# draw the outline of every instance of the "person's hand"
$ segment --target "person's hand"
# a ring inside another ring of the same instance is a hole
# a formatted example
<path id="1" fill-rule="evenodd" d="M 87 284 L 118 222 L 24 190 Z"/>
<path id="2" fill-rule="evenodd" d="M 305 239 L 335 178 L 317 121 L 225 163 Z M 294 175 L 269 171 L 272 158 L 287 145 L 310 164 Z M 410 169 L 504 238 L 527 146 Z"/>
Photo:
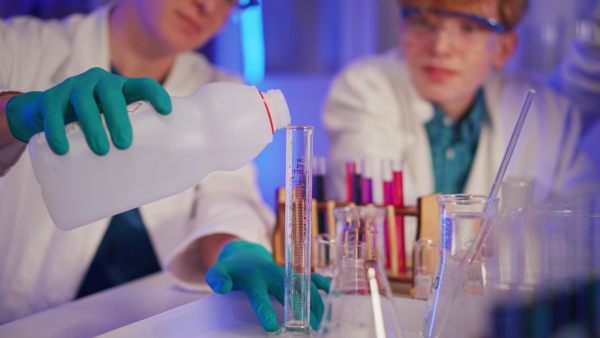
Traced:
<path id="1" fill-rule="evenodd" d="M 67 79 L 58 85 L 43 92 L 28 92 L 14 97 L 9 100 L 6 107 L 6 115 L 11 134 L 19 140 L 27 143 L 34 134 L 44 131 L 50 148 L 59 155 L 67 153 L 69 149 L 66 133 L 65 124 L 78 120 L 85 135 L 87 143 L 94 153 L 104 156 L 109 150 L 109 143 L 101 118 L 102 110 L 113 144 L 120 149 L 126 149 L 131 145 L 133 134 L 126 106 L 129 103 L 140 100 L 148 100 L 159 113 L 166 114 L 171 113 L 171 101 L 169 96 L 159 83 L 149 78 L 129 78 L 112 74 L 99 68 L 92 68 L 84 73 Z"/>
<path id="2" fill-rule="evenodd" d="M 233 241 L 224 246 L 215 265 L 206 272 L 206 281 L 213 290 L 220 294 L 228 293 L 231 289 L 245 291 L 261 324 L 266 331 L 271 332 L 278 330 L 277 317 L 269 296 L 271 293 L 282 304 L 284 304 L 285 285 L 284 287 L 285 269 L 274 262 L 272 255 L 262 245 L 244 241 Z M 310 326 L 317 331 L 324 309 L 324 304 L 317 289 L 328 291 L 331 282 L 325 277 L 318 274 L 311 275 L 310 305 L 311 312 L 310 319 Z"/>

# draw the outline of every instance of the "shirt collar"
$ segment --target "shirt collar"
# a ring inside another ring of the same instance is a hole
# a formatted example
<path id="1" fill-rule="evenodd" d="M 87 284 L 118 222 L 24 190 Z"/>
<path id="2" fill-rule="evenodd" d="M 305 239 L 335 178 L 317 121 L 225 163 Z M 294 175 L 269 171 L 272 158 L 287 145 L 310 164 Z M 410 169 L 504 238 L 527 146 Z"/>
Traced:
<path id="1" fill-rule="evenodd" d="M 457 120 L 445 114 L 438 105 L 434 104 L 434 115 L 430 122 L 435 124 L 439 124 L 439 126 L 449 128 L 449 127 L 456 128 L 458 123 L 458 131 L 462 137 L 471 138 L 476 130 L 481 124 L 484 118 L 488 114 L 485 105 L 485 98 L 483 88 L 480 88 L 477 93 L 474 101 L 471 107 L 465 116 L 459 120 Z"/>

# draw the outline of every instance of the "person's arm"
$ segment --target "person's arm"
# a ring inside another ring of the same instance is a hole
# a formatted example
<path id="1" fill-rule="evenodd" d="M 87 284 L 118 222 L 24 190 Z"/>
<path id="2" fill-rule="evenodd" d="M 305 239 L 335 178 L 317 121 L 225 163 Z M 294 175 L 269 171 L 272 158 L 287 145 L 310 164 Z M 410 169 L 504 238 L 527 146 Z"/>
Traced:
<path id="1" fill-rule="evenodd" d="M 8 172 L 11 167 L 15 165 L 25 150 L 27 144 L 15 139 L 10 130 L 6 116 L 6 106 L 9 100 L 15 96 L 21 94 L 20 92 L 8 91 L 0 92 L 0 178 Z"/>
<path id="2" fill-rule="evenodd" d="M 10 130 L 7 119 L 6 114 L 6 107 L 9 100 L 15 96 L 22 94 L 21 92 L 13 91 L 5 91 L 0 93 L 0 146 L 6 145 L 12 143 L 21 142 L 15 139 Z"/>
<path id="3" fill-rule="evenodd" d="M 276 314 L 269 295 L 273 295 L 283 306 L 285 295 L 285 284 L 286 272 L 283 266 L 279 265 L 274 262 L 272 254 L 259 244 L 243 241 L 232 241 L 225 245 L 219 254 L 217 263 L 206 272 L 206 281 L 215 292 L 225 294 L 232 290 L 239 290 L 245 292 L 261 324 L 266 331 L 271 332 L 275 331 L 279 328 Z M 320 321 L 323 315 L 324 304 L 318 290 L 329 291 L 330 281 L 322 275 L 312 273 L 311 277 L 310 304 L 310 324 L 314 330 L 318 330 Z"/>
<path id="4" fill-rule="evenodd" d="M 163 264 L 165 272 L 180 287 L 190 290 L 201 290 L 205 285 L 205 273 L 216 259 L 203 256 L 204 251 L 216 257 L 220 251 L 200 246 L 209 242 L 211 246 L 218 246 L 210 238 L 224 242 L 231 238 L 235 238 L 259 244 L 270 250 L 270 240 L 275 222 L 274 216 L 269 207 L 264 204 L 256 183 L 256 174 L 253 165 L 248 165 L 234 171 L 219 171 L 210 173 L 200 183 L 195 191 L 194 204 L 189 221 L 188 232 L 185 240 L 167 254 Z"/>
<path id="5" fill-rule="evenodd" d="M 219 255 L 225 245 L 234 240 L 242 240 L 237 236 L 224 233 L 215 234 L 204 236 L 196 239 L 187 246 L 180 256 L 185 260 L 177 263 L 184 265 L 176 268 L 180 278 L 189 280 L 198 279 L 202 282 L 203 274 L 199 276 L 195 274 L 201 271 L 206 271 L 216 263 Z"/>
<path id="6" fill-rule="evenodd" d="M 591 162 L 588 156 L 580 146 L 580 138 L 583 125 L 581 117 L 577 109 L 572 106 L 570 106 L 566 113 L 562 124 L 564 129 L 560 138 L 560 146 L 556 151 L 558 155 L 558 165 L 556 170 L 555 181 L 552 190 L 551 198 L 559 198 L 570 194 L 574 194 L 591 189 L 597 189 L 600 182 L 598 175 Z"/>
<path id="7" fill-rule="evenodd" d="M 272 213 L 264 203 L 257 188 L 253 166 L 248 165 L 233 172 L 220 171 L 211 173 L 200 182 L 190 226 L 191 235 L 169 254 L 163 264 L 164 271 L 179 287 L 189 290 L 202 290 L 207 283 L 215 292 L 223 294 L 233 290 L 240 290 L 246 293 L 263 327 L 269 332 L 278 329 L 274 308 L 269 297 L 270 293 L 283 304 L 285 271 L 283 267 L 275 263 L 270 252 L 272 232 L 275 221 Z M 321 297 L 317 289 L 328 289 L 329 281 L 321 276 L 314 276 L 311 294 L 311 323 L 316 329 L 324 307 Z"/>
<path id="8" fill-rule="evenodd" d="M 129 78 L 112 74 L 100 68 L 93 68 L 81 74 L 68 78 L 61 83 L 45 91 L 32 91 L 11 98 L 5 105 L 6 122 L 13 136 L 23 142 L 28 142 L 33 135 L 44 131 L 49 147 L 59 155 L 67 154 L 69 147 L 65 126 L 69 122 L 78 121 L 82 129 L 89 147 L 98 155 L 105 155 L 110 149 L 108 136 L 116 148 L 125 149 L 131 145 L 133 134 L 126 106 L 129 103 L 140 100 L 148 100 L 158 113 L 167 114 L 171 113 L 171 103 L 169 95 L 156 81 L 148 78 Z M 109 134 L 107 136 L 101 117 L 102 112 Z"/>
<path id="9" fill-rule="evenodd" d="M 24 93 L 10 92 L 0 95 L 0 177 L 6 174 L 12 165 L 16 163 L 32 136 L 43 131 L 49 146 L 55 153 L 62 155 L 68 152 L 69 147 L 65 124 L 78 120 L 90 149 L 99 155 L 107 154 L 110 148 L 109 137 L 116 148 L 125 149 L 131 146 L 133 135 L 126 104 L 140 100 L 148 100 L 159 114 L 169 114 L 171 110 L 171 103 L 169 95 L 156 81 L 148 78 L 129 78 L 115 75 L 98 68 L 93 68 L 83 73 L 69 78 L 61 83 L 45 91 L 33 91 Z M 102 112 L 109 134 L 107 136 L 101 116 Z"/>

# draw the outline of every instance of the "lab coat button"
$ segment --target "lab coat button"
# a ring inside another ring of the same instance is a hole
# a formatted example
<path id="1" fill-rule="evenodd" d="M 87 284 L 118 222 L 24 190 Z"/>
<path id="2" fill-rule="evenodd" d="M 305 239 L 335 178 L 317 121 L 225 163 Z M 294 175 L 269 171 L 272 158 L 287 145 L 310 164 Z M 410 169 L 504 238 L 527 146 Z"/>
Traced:
<path id="1" fill-rule="evenodd" d="M 443 119 L 443 124 L 446 126 L 451 126 L 453 122 L 453 119 L 451 117 L 447 116 L 446 115 Z"/>
<path id="2" fill-rule="evenodd" d="M 454 158 L 454 150 L 452 149 L 448 149 L 446 152 L 446 157 L 447 159 L 451 159 Z"/>

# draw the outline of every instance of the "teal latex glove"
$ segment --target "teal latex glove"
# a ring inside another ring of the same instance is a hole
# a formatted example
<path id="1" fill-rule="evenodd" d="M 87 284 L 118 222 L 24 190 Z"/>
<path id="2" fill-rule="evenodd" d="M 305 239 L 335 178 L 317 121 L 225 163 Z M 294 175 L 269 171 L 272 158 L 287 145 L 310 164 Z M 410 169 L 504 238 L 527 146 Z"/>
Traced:
<path id="1" fill-rule="evenodd" d="M 259 320 L 264 329 L 269 332 L 276 331 L 279 327 L 274 308 L 269 297 L 270 293 L 282 304 L 284 303 L 285 285 L 284 287 L 285 268 L 275 263 L 272 256 L 262 245 L 244 241 L 233 241 L 224 246 L 218 258 L 218 262 L 206 272 L 206 282 L 217 293 L 224 294 L 232 290 L 240 290 L 246 293 Z M 330 282 L 327 278 L 319 274 L 311 274 L 311 298 L 310 303 L 311 313 L 310 324 L 313 329 L 317 331 L 324 309 L 324 305 L 318 289 L 328 291 Z"/>
<path id="2" fill-rule="evenodd" d="M 126 106 L 129 103 L 140 100 L 148 100 L 159 113 L 166 114 L 171 113 L 171 101 L 169 96 L 159 83 L 149 78 L 129 78 L 112 74 L 99 68 L 92 68 L 84 73 L 67 79 L 58 85 L 43 92 L 29 92 L 11 98 L 7 104 L 6 113 L 9 127 L 13 137 L 26 143 L 34 134 L 44 131 L 50 148 L 57 154 L 62 155 L 68 152 L 69 147 L 66 135 L 65 124 L 78 120 L 86 138 L 87 143 L 94 153 L 104 156 L 109 150 L 108 139 L 101 121 L 100 111 L 102 111 L 113 143 L 118 149 L 126 149 L 131 145 L 133 136 L 132 129 Z"/>

